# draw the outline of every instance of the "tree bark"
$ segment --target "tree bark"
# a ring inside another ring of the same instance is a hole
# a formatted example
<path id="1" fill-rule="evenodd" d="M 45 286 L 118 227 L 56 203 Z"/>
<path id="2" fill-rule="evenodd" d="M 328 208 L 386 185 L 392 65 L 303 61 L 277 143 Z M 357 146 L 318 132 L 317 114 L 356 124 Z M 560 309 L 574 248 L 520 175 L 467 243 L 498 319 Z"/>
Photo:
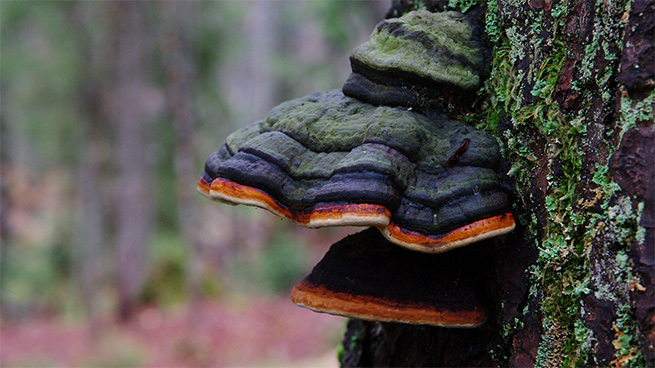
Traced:
<path id="1" fill-rule="evenodd" d="M 655 271 L 655 135 L 653 128 L 655 70 L 653 41 L 655 16 L 655 1 L 600 2 L 589 0 L 553 2 L 546 0 L 515 1 L 493 0 L 486 3 L 480 22 L 490 37 L 493 60 L 480 103 L 476 104 L 480 128 L 495 134 L 507 161 L 503 169 L 515 192 L 517 230 L 504 238 L 475 245 L 481 251 L 489 251 L 486 288 L 493 317 L 480 329 L 460 330 L 350 320 L 340 359 L 343 366 L 510 366 L 514 367 L 607 366 L 651 366 L 655 364 L 655 300 L 653 278 Z M 453 6 L 461 8 L 466 2 L 395 0 L 388 16 L 396 16 L 422 5 L 435 12 Z M 471 265 L 471 272 L 480 272 L 479 265 Z"/>

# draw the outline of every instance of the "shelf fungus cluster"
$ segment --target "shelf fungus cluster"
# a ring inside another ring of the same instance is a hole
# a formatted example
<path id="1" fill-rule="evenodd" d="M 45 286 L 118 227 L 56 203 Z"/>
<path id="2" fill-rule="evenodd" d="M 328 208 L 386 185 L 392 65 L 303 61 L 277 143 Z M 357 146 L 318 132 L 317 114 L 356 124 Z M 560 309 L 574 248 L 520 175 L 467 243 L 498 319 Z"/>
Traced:
<path id="1" fill-rule="evenodd" d="M 450 262 L 447 254 L 436 254 L 509 232 L 514 228 L 509 198 L 495 171 L 501 157 L 495 139 L 486 133 L 446 116 L 434 101 L 447 99 L 449 94 L 473 91 L 479 86 L 484 67 L 484 53 L 476 31 L 460 13 L 418 11 L 380 23 L 368 42 L 354 50 L 351 59 L 353 73 L 342 89 L 316 93 L 283 103 L 271 110 L 264 119 L 231 134 L 220 148 L 207 159 L 204 172 L 197 183 L 199 191 L 210 198 L 222 202 L 260 207 L 306 227 L 359 226 L 378 228 L 345 239 L 335 245 L 309 276 L 292 290 L 292 299 L 298 304 L 314 310 L 362 319 L 457 327 L 477 326 L 485 320 L 485 313 L 474 292 L 462 287 L 445 274 Z"/>

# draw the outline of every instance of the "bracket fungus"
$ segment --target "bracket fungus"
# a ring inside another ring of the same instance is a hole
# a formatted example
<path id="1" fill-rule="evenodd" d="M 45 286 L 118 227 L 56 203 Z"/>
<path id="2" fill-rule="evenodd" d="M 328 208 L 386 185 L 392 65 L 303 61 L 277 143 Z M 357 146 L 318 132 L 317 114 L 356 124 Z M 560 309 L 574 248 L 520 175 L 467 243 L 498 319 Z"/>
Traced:
<path id="1" fill-rule="evenodd" d="M 307 277 L 292 289 L 291 298 L 295 304 L 319 312 L 366 320 L 451 327 L 477 327 L 486 321 L 487 312 L 471 280 L 458 268 L 462 268 L 460 254 L 449 253 L 437 255 L 427 255 L 394 246 L 371 228 L 335 243 Z"/>
<path id="2" fill-rule="evenodd" d="M 436 113 L 426 115 L 406 109 L 372 105 L 344 95 L 338 89 L 285 102 L 273 109 L 263 120 L 231 134 L 220 149 L 209 157 L 198 185 L 200 192 L 217 201 L 261 207 L 299 224 L 310 227 L 341 226 L 376 226 L 393 243 L 422 252 L 437 253 L 508 232 L 514 227 L 514 220 L 508 210 L 510 203 L 494 169 L 501 157 L 494 137 Z"/>
<path id="3" fill-rule="evenodd" d="M 510 232 L 515 225 L 510 209 L 510 198 L 496 171 L 500 158 L 497 142 L 492 136 L 445 115 L 457 101 L 470 99 L 480 85 L 484 73 L 486 54 L 478 30 L 461 13 L 413 11 L 398 19 L 385 20 L 377 26 L 369 41 L 354 50 L 351 56 L 352 73 L 342 89 L 313 94 L 285 102 L 272 109 L 263 119 L 229 135 L 223 145 L 206 160 L 204 172 L 198 180 L 198 190 L 211 199 L 235 205 L 240 204 L 260 207 L 306 227 L 347 226 L 374 227 L 336 243 L 308 277 L 292 290 L 292 299 L 297 304 L 318 311 L 363 319 L 454 327 L 474 327 L 484 322 L 487 315 L 475 292 L 452 268 L 459 264 L 452 254 L 431 255 L 421 253 L 439 253 Z"/>
<path id="4" fill-rule="evenodd" d="M 421 10 L 410 12 L 399 18 L 388 19 L 380 22 L 368 40 L 353 50 L 350 56 L 352 73 L 343 87 L 344 94 L 375 104 L 394 106 L 401 106 L 425 109 L 446 108 L 452 103 L 463 103 L 474 98 L 485 72 L 487 54 L 480 28 L 474 25 L 467 16 L 455 11 L 437 13 Z"/>

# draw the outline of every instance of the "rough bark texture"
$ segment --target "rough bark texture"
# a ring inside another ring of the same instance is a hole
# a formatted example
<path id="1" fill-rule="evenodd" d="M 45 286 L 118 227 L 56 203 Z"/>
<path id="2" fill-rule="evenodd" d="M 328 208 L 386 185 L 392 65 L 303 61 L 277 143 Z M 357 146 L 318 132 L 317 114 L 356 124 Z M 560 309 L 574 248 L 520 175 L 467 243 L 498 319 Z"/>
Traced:
<path id="1" fill-rule="evenodd" d="M 655 230 L 655 177 L 653 173 L 655 165 L 655 133 L 650 125 L 632 129 L 625 133 L 619 148 L 612 157 L 610 164 L 610 174 L 629 196 L 643 201 L 644 205 L 639 224 L 640 228 L 646 230 L 643 239 L 636 239 L 632 244 L 632 256 L 634 263 L 634 270 L 639 278 L 639 285 L 635 285 L 630 294 L 630 300 L 634 305 L 634 316 L 639 340 L 643 348 L 644 357 L 652 364 L 655 360 L 655 279 Z"/>
<path id="2" fill-rule="evenodd" d="M 492 0 L 487 2 L 449 1 L 464 10 L 472 3 L 483 5 L 480 18 L 493 45 L 493 60 L 482 98 L 476 105 L 481 128 L 496 134 L 507 160 L 507 181 L 514 185 L 519 229 L 503 239 L 485 244 L 491 251 L 489 277 L 489 303 L 495 314 L 491 321 L 478 330 L 454 330 L 357 321 L 350 321 L 340 357 L 343 366 L 612 366 L 651 366 L 655 364 L 655 300 L 653 280 L 655 269 L 655 202 L 653 110 L 655 98 L 653 49 L 655 10 L 654 1 L 524 1 Z M 395 1 L 388 16 L 397 16 L 420 5 L 432 11 L 446 10 L 448 1 Z"/>

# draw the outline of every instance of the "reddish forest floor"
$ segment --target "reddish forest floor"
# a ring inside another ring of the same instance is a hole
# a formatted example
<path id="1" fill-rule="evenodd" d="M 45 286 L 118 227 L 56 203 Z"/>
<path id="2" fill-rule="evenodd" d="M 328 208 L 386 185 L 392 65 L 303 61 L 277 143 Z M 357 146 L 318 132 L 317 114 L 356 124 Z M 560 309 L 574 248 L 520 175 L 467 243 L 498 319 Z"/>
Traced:
<path id="1" fill-rule="evenodd" d="M 51 318 L 39 318 L 16 323 L 3 322 L 0 328 L 0 366 L 105 366 L 123 367 L 254 366 L 315 366 L 334 367 L 338 365 L 335 352 L 346 321 L 341 318 L 312 312 L 295 306 L 286 298 L 249 298 L 235 303 L 205 302 L 192 310 L 189 305 L 165 312 L 155 308 L 142 308 L 130 322 L 121 325 L 108 318 L 97 321 L 91 326 L 81 322 L 67 322 Z"/>

